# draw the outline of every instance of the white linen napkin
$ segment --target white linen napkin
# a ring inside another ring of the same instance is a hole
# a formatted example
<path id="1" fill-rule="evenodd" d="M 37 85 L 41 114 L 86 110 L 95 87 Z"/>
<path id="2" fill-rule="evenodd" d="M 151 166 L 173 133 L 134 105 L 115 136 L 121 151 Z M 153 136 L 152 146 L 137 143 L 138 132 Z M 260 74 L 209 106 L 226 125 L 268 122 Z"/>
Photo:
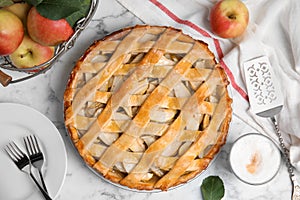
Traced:
<path id="1" fill-rule="evenodd" d="M 249 9 L 250 21 L 247 31 L 243 36 L 233 39 L 221 39 L 214 35 L 211 31 L 209 23 L 209 13 L 211 8 L 218 0 L 175 0 L 171 1 L 167 0 L 146 0 L 142 1 L 130 0 L 118 0 L 121 4 L 147 24 L 153 25 L 172 26 L 183 30 L 183 32 L 190 35 L 196 39 L 200 39 L 209 44 L 209 48 L 217 55 L 217 59 L 225 70 L 231 83 L 231 88 L 233 100 L 233 111 L 235 115 L 258 131 L 272 138 L 274 142 L 278 141 L 271 121 L 257 116 L 251 112 L 242 67 L 243 62 L 250 58 L 264 55 L 268 57 L 274 70 L 275 74 L 280 81 L 281 88 L 284 96 L 284 105 L 283 109 L 278 116 L 279 127 L 290 150 L 290 157 L 293 164 L 300 171 L 300 60 L 300 27 L 297 22 L 300 18 L 300 0 L 294 0 L 285 1 L 277 0 L 263 0 L 257 1 L 245 0 L 243 1 Z"/>

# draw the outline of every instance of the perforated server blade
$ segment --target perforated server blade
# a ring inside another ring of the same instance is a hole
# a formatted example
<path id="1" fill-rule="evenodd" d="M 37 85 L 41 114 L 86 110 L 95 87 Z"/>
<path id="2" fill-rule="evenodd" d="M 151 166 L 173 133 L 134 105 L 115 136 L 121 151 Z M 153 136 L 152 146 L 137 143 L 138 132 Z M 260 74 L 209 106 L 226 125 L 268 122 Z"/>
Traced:
<path id="1" fill-rule="evenodd" d="M 283 96 L 281 92 L 279 82 L 276 77 L 268 59 L 266 56 L 258 57 L 259 58 L 252 59 L 244 63 L 245 76 L 248 94 L 250 102 L 251 110 L 256 114 L 262 117 L 268 117 L 273 116 L 279 113 L 283 105 Z"/>
<path id="2" fill-rule="evenodd" d="M 247 88 L 251 110 L 257 115 L 261 117 L 265 117 L 270 118 L 274 126 L 286 163 L 292 184 L 293 187 L 292 192 L 292 200 L 300 199 L 300 186 L 298 183 L 294 174 L 294 170 L 289 158 L 289 151 L 286 147 L 283 141 L 283 138 L 278 127 L 278 124 L 275 116 L 280 112 L 283 106 L 283 95 L 280 89 L 279 81 L 275 75 L 272 67 L 267 56 L 263 56 L 261 57 L 255 58 L 245 62 L 244 65 L 244 69 Z"/>

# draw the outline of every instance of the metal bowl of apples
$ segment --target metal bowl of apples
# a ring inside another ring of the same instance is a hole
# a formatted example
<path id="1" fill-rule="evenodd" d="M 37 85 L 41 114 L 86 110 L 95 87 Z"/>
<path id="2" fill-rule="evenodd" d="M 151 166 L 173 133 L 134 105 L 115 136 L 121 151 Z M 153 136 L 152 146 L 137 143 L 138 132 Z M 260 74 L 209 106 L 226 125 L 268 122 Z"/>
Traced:
<path id="1" fill-rule="evenodd" d="M 47 0 L 43 1 L 39 0 L 21 1 L 3 0 L 0 4 L 0 68 L 5 69 L 0 71 L 0 83 L 5 87 L 11 84 L 27 80 L 45 72 L 52 67 L 57 60 L 66 52 L 74 46 L 75 42 L 78 37 L 88 24 L 96 11 L 99 1 L 95 0 L 87 0 L 83 1 L 77 0 L 68 1 L 62 0 L 61 4 L 53 5 L 50 9 Z M 9 73 L 13 71 L 21 72 L 22 75 L 14 79 Z M 39 53 L 35 59 L 29 58 L 34 52 L 32 51 L 38 51 Z M 73 5 L 77 2 L 86 5 L 77 5 L 81 10 L 76 10 Z M 41 15 L 44 13 L 51 15 L 51 19 Z M 43 34 L 46 30 L 48 34 Z M 48 10 L 53 9 L 53 12 Z"/>

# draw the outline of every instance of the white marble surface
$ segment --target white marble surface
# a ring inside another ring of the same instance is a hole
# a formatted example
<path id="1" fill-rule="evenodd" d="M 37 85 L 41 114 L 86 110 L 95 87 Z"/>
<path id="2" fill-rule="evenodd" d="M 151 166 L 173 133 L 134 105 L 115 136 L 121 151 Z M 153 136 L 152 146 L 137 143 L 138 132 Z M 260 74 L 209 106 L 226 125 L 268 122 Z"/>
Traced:
<path id="1" fill-rule="evenodd" d="M 243 183 L 236 178 L 231 171 L 228 160 L 228 155 L 233 141 L 243 134 L 253 131 L 234 116 L 231 125 L 226 145 L 222 149 L 218 156 L 205 172 L 191 182 L 173 190 L 167 192 L 151 193 L 139 193 L 125 190 L 107 183 L 92 172 L 85 166 L 73 148 L 64 129 L 63 116 L 63 96 L 64 90 L 69 74 L 72 69 L 75 62 L 89 45 L 94 41 L 113 31 L 117 30 L 124 27 L 143 23 L 120 5 L 114 0 L 102 0 L 93 19 L 86 30 L 82 34 L 73 48 L 66 54 L 46 73 L 32 79 L 16 84 L 12 84 L 5 88 L 0 85 L 0 102 L 11 102 L 23 104 L 32 107 L 47 116 L 56 126 L 59 130 L 65 142 L 67 151 L 68 163 L 66 178 L 61 191 L 56 200 L 84 200 L 88 199 L 93 200 L 99 199 L 106 200 L 162 200 L 160 199 L 178 200 L 185 199 L 198 200 L 202 199 L 200 190 L 200 186 L 204 178 L 211 175 L 215 175 L 219 176 L 223 179 L 225 186 L 225 195 L 224 199 L 248 200 L 253 199 L 257 200 L 264 199 L 290 199 L 291 191 L 291 186 L 286 168 L 283 164 L 275 178 L 269 183 L 259 186 L 254 186 Z M 12 74 L 15 77 L 20 75 Z"/>

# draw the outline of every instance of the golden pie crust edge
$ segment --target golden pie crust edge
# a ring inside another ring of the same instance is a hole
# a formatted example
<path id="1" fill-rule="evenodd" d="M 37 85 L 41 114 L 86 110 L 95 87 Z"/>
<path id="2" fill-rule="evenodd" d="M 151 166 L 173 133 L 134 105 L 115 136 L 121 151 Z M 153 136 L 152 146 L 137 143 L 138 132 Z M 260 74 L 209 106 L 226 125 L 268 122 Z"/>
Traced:
<path id="1" fill-rule="evenodd" d="M 101 39 L 94 42 L 85 52 L 77 62 L 70 75 L 64 95 L 64 116 L 66 124 L 66 128 L 69 135 L 74 145 L 83 159 L 89 166 L 95 170 L 105 178 L 113 182 L 133 189 L 142 190 L 152 190 L 159 189 L 164 191 L 168 190 L 168 189 L 187 182 L 192 179 L 206 169 L 214 157 L 220 150 L 221 147 L 225 144 L 232 116 L 232 110 L 231 106 L 232 100 L 228 93 L 227 87 L 229 83 L 227 76 L 223 68 L 215 61 L 215 57 L 213 53 L 209 50 L 208 46 L 205 42 L 191 38 L 190 36 L 183 34 L 181 30 L 170 27 L 164 26 L 137 25 L 133 27 L 128 27 L 114 32 L 107 36 Z M 119 178 L 114 175 L 116 174 L 108 172 L 104 176 L 103 171 L 107 170 L 103 168 L 99 165 L 95 166 L 95 160 L 91 154 L 84 149 L 84 144 L 80 141 L 78 136 L 77 129 L 72 126 L 73 122 L 72 121 L 72 112 L 72 101 L 70 101 L 73 97 L 73 90 L 68 89 L 73 87 L 75 83 L 77 73 L 81 70 L 81 64 L 89 53 L 100 43 L 109 39 L 112 39 L 133 29 L 140 28 L 146 28 L 156 27 L 170 29 L 177 31 L 186 36 L 190 38 L 201 45 L 206 51 L 206 53 L 214 57 L 215 67 L 218 72 L 222 82 L 224 84 L 226 93 L 224 95 L 227 103 L 225 108 L 226 116 L 221 126 L 220 132 L 223 132 L 219 136 L 215 145 L 213 146 L 202 160 L 201 165 L 198 170 L 188 174 L 180 177 L 176 182 L 171 185 L 167 184 L 162 184 L 158 187 L 153 187 L 153 185 L 145 183 L 141 184 L 126 182 L 127 183 L 120 182 Z"/>

